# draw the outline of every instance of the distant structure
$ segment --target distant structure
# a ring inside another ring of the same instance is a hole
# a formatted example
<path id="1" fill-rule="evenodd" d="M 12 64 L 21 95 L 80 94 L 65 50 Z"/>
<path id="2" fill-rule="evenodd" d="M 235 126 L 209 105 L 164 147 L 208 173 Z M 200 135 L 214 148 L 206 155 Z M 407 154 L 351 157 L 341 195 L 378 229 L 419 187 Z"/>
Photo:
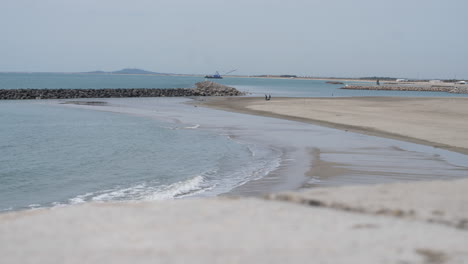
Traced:
<path id="1" fill-rule="evenodd" d="M 205 78 L 212 79 L 223 79 L 223 78 L 219 73 L 217 70 L 216 73 L 213 75 L 206 75 Z"/>
<path id="2" fill-rule="evenodd" d="M 205 78 L 210 79 L 223 79 L 223 78 L 219 73 L 217 70 L 216 73 L 213 75 L 206 75 Z M 224 73 L 224 75 L 230 74 L 231 73 L 237 70 L 238 69 L 235 69 Z"/>

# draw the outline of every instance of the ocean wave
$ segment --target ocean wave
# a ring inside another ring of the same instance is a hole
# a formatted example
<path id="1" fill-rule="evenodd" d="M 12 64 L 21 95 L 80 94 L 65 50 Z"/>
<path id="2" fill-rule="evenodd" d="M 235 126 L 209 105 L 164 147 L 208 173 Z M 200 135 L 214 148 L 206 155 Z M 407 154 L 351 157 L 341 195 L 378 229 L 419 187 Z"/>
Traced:
<path id="1" fill-rule="evenodd" d="M 279 156 L 274 158 L 268 159 L 257 159 L 255 166 L 252 167 L 250 173 L 249 177 L 236 186 L 236 187 L 244 184 L 248 182 L 253 180 L 257 180 L 265 177 L 272 172 L 278 169 L 281 165 L 282 161 L 281 156 Z"/>
<path id="2" fill-rule="evenodd" d="M 285 159 L 282 157 L 284 153 L 280 150 L 272 148 L 266 148 L 260 147 L 256 145 L 251 144 L 246 146 L 254 161 L 255 166 L 252 170 L 251 175 L 248 180 L 256 180 L 264 177 L 281 166 L 281 164 Z"/>
<path id="3" fill-rule="evenodd" d="M 197 125 L 190 126 L 180 127 L 176 126 L 174 127 L 166 126 L 162 126 L 162 128 L 172 130 L 187 129 L 198 129 L 200 126 L 200 124 L 195 124 Z"/>
<path id="4" fill-rule="evenodd" d="M 185 129 L 196 129 L 200 127 L 200 126 L 201 125 L 197 124 L 193 126 L 183 127 Z"/>
<path id="5" fill-rule="evenodd" d="M 254 157 L 256 156 L 256 153 L 253 147 L 254 146 L 249 146 L 248 144 L 247 148 L 250 153 L 251 156 Z"/>
<path id="6" fill-rule="evenodd" d="M 140 200 L 142 196 L 146 193 L 152 189 L 145 183 L 141 183 L 139 184 L 125 188 L 118 188 L 99 192 L 99 193 L 91 198 L 92 201 L 109 201 L 130 200 Z"/>
<path id="7" fill-rule="evenodd" d="M 81 195 L 77 195 L 77 196 L 70 199 L 69 198 L 69 203 L 72 204 L 78 204 L 86 202 L 87 198 L 93 195 L 95 193 L 88 193 Z M 59 205 L 58 203 L 57 205 Z"/>
<path id="8" fill-rule="evenodd" d="M 13 207 L 10 207 L 6 208 L 0 208 L 0 214 L 2 212 L 6 212 L 14 210 L 13 209 Z"/>
<path id="9" fill-rule="evenodd" d="M 188 180 L 178 182 L 162 187 L 161 189 L 146 197 L 145 200 L 164 200 L 185 197 L 191 195 L 197 194 L 213 188 L 205 184 L 205 179 L 202 175 L 198 175 Z"/>
<path id="10" fill-rule="evenodd" d="M 317 184 L 322 183 L 322 180 L 321 180 L 317 178 L 313 177 L 306 183 L 311 184 Z"/>
<path id="11" fill-rule="evenodd" d="M 79 204 L 91 201 L 100 202 L 118 201 L 159 200 L 164 200 L 180 198 L 201 193 L 211 189 L 214 187 L 209 185 L 204 177 L 200 175 L 194 176 L 196 177 L 166 185 L 155 185 L 153 186 L 146 183 L 141 183 L 128 187 L 122 188 L 116 187 L 116 188 L 81 194 L 69 199 L 67 204 L 72 205 Z M 64 206 L 58 203 L 53 206 Z"/>
<path id="12" fill-rule="evenodd" d="M 219 159 L 217 165 L 204 172 L 179 181 L 165 184 L 157 181 L 147 181 L 134 183 L 126 186 L 116 186 L 109 188 L 77 195 L 64 201 L 51 205 L 54 207 L 81 204 L 88 202 L 131 201 L 139 201 L 166 200 L 184 198 L 192 196 L 214 196 L 228 192 L 234 188 L 252 180 L 254 180 L 264 177 L 278 168 L 281 164 L 283 155 L 282 151 L 274 148 L 267 148 L 253 144 L 247 144 L 240 142 L 248 153 L 249 158 L 237 159 L 234 153 L 228 152 L 228 155 Z M 236 165 L 232 164 L 233 160 L 240 162 Z"/>

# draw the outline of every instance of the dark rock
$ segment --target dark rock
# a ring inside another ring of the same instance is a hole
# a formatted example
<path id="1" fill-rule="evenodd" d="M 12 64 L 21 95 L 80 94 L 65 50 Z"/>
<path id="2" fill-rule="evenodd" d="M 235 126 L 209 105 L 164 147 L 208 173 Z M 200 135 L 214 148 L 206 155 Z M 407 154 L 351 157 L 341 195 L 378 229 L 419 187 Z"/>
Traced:
<path id="1" fill-rule="evenodd" d="M 241 92 L 234 88 L 213 82 L 209 81 L 205 81 L 197 83 L 196 84 L 196 88 L 194 89 L 195 93 L 195 95 L 204 96 L 236 96 L 245 95 L 245 93 Z"/>
<path id="2" fill-rule="evenodd" d="M 197 88 L 176 88 L 166 89 L 144 88 L 132 88 L 110 89 L 0 89 L 0 100 L 40 99 L 61 99 L 84 98 L 110 98 L 133 97 L 180 97 L 203 96 L 234 96 L 243 95 L 245 94 L 234 88 L 211 82 L 202 82 L 196 84 Z"/>

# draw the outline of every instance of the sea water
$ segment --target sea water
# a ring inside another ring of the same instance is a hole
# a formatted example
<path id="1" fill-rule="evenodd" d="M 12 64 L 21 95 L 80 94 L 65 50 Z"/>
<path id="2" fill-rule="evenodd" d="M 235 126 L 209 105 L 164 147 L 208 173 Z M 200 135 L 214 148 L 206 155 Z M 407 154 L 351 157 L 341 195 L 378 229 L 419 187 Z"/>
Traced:
<path id="1" fill-rule="evenodd" d="M 153 200 L 170 199 L 198 195 L 206 195 L 211 196 L 226 192 L 254 177 L 259 177 L 267 173 L 266 168 L 273 168 L 274 154 L 267 151 L 260 155 L 251 146 L 237 142 L 228 136 L 196 129 L 198 127 L 159 121 L 151 118 L 107 112 L 73 108 L 51 104 L 40 104 L 33 102 L 5 101 L 0 103 L 0 211 L 55 206 L 92 201 L 128 200 Z"/>
<path id="2" fill-rule="evenodd" d="M 112 89 L 121 88 L 187 88 L 194 87 L 195 83 L 205 80 L 202 76 L 177 76 L 155 75 L 130 75 L 108 74 L 82 74 L 78 73 L 74 74 L 58 73 L 0 73 L 0 89 L 18 89 L 29 88 L 42 89 L 46 88 L 51 89 L 99 89 L 108 88 Z M 274 96 L 299 97 L 345 97 L 368 96 L 392 96 L 415 97 L 467 97 L 468 94 L 460 94 L 441 92 L 396 91 L 354 90 L 339 89 L 344 85 L 365 85 L 369 82 L 349 81 L 344 81 L 343 85 L 330 84 L 322 80 L 286 79 L 252 78 L 225 77 L 224 79 L 216 79 L 212 81 L 222 84 L 232 86 L 242 91 L 248 92 L 250 96 L 263 96 L 267 94 Z"/>
<path id="3" fill-rule="evenodd" d="M 146 112 L 111 110 L 124 102 L 117 100 L 106 100 L 113 103 L 100 112 L 92 108 L 63 105 L 61 100 L 0 101 L 0 211 L 6 211 L 42 207 L 60 206 L 91 201 L 154 200 L 199 196 L 215 196 L 229 191 L 251 180 L 262 178 L 280 165 L 283 151 L 267 144 L 254 144 L 253 141 L 261 141 L 262 134 L 271 131 L 281 132 L 279 128 L 287 125 L 275 120 L 272 129 L 256 132 L 255 140 L 249 141 L 238 140 L 235 133 L 228 133 L 215 129 L 207 129 L 191 122 L 199 114 L 184 106 L 185 113 L 191 112 L 192 116 L 185 114 L 185 119 L 180 116 L 179 100 L 161 98 L 157 100 L 140 100 L 136 98 L 125 103 L 130 104 L 148 105 Z M 0 73 L 0 89 L 35 88 L 166 88 L 189 87 L 204 79 L 200 77 L 137 75 L 48 74 L 12 74 Z M 344 91 L 322 81 L 282 79 L 226 78 L 217 81 L 260 96 L 266 93 L 278 96 L 340 96 L 387 95 L 406 96 L 465 96 L 445 93 L 362 91 Z M 203 111 L 199 113 L 207 117 L 205 127 L 219 125 L 225 127 L 233 126 L 230 117 L 237 120 L 244 117 Z M 260 125 L 254 117 L 247 129 Z M 289 132 L 285 131 L 277 141 L 287 137 Z M 155 104 L 170 106 L 158 108 Z M 302 147 L 299 141 L 296 148 Z"/>

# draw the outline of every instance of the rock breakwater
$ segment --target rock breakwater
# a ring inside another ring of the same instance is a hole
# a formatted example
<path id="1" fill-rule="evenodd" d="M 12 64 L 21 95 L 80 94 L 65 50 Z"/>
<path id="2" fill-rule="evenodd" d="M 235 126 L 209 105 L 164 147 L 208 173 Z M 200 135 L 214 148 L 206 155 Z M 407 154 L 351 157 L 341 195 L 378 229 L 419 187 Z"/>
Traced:
<path id="1" fill-rule="evenodd" d="M 199 95 L 204 96 L 236 96 L 245 95 L 245 93 L 241 92 L 234 88 L 209 81 L 204 81 L 195 84 L 196 86 L 195 90 Z"/>
<path id="2" fill-rule="evenodd" d="M 364 86 L 350 85 L 346 85 L 348 86 L 341 87 L 341 89 L 360 90 L 376 90 L 399 91 L 424 91 L 437 92 L 460 93 L 468 93 L 468 87 L 445 86 Z"/>
<path id="3" fill-rule="evenodd" d="M 234 88 L 211 82 L 202 82 L 196 84 L 197 88 L 173 88 L 169 89 L 149 88 L 131 88 L 109 89 L 0 89 L 0 100 L 42 99 L 63 99 L 86 98 L 111 98 L 134 97 L 179 97 L 202 96 L 234 96 L 243 95 L 243 93 Z"/>

